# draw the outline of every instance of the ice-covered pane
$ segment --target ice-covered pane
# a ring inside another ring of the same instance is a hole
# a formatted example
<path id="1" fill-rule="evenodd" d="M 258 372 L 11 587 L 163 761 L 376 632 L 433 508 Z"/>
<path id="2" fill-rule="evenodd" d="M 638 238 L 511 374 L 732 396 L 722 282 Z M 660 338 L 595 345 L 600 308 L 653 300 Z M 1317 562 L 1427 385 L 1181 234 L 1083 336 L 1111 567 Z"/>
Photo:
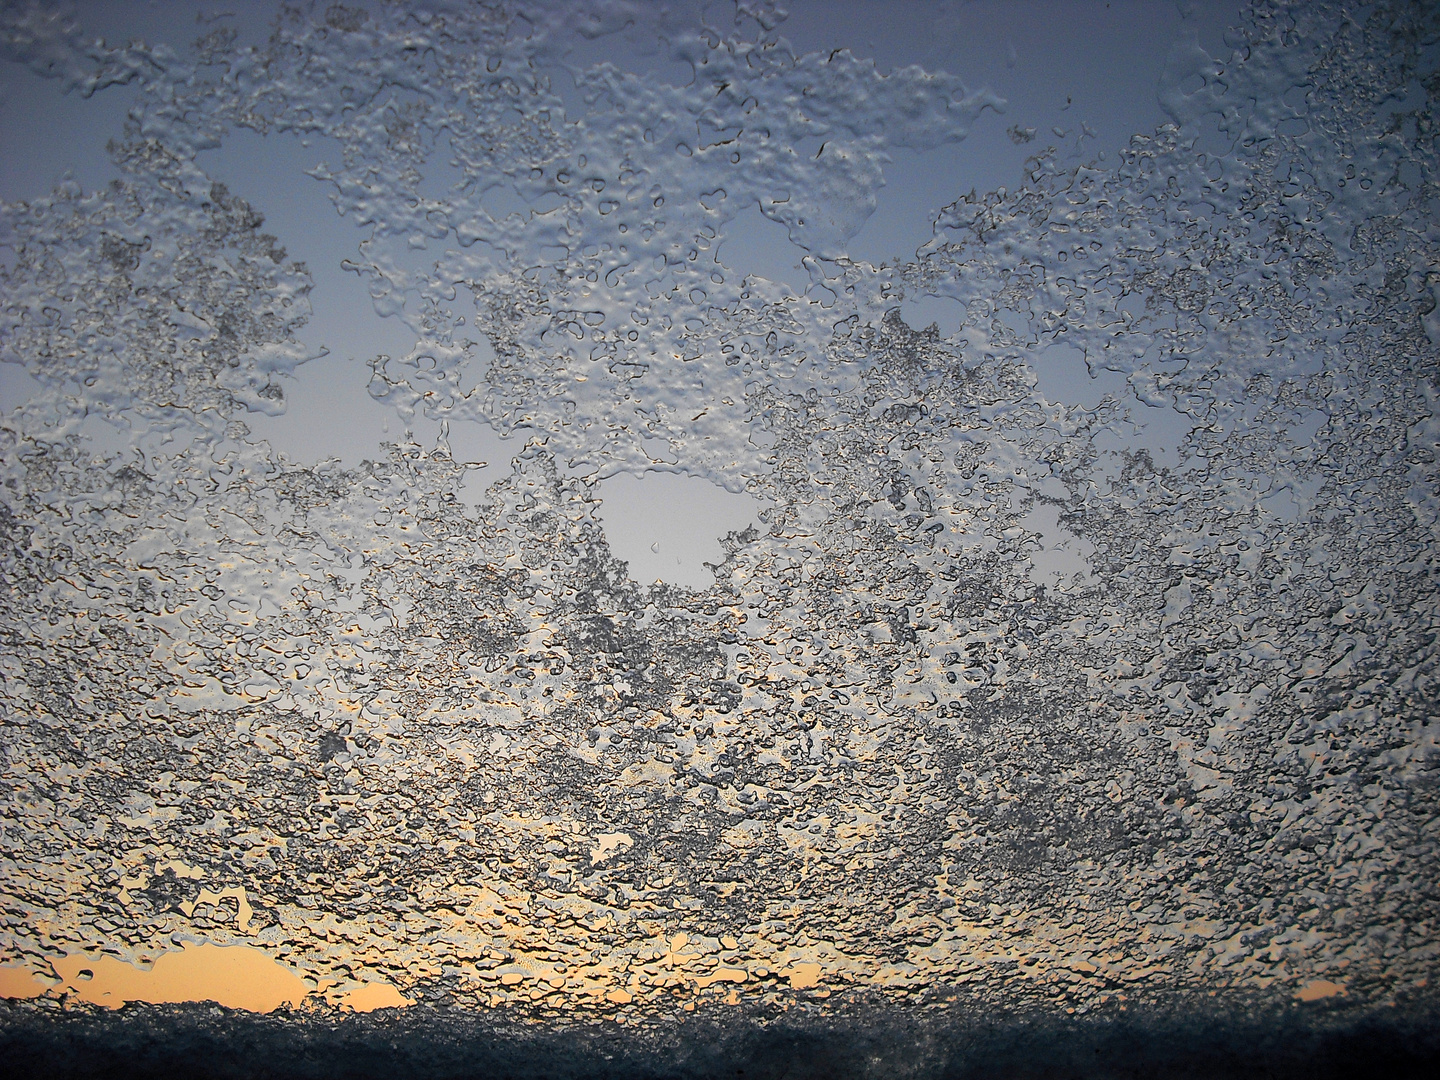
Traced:
<path id="1" fill-rule="evenodd" d="M 242 1041 L 257 1072 L 286 1073 L 281 1047 L 360 1047 L 365 1070 L 513 1074 L 518 1046 L 555 1075 L 776 1074 L 936 1075 L 1213 1073 L 1318 1074 L 1316 1047 L 1433 1046 L 1435 969 L 1437 370 L 1436 102 L 1440 31 L 1433 5 L 1111 3 L 629 2 L 195 4 L 0 4 L 0 987 L 9 1047 L 174 1046 L 194 1054 L 186 1023 Z"/>

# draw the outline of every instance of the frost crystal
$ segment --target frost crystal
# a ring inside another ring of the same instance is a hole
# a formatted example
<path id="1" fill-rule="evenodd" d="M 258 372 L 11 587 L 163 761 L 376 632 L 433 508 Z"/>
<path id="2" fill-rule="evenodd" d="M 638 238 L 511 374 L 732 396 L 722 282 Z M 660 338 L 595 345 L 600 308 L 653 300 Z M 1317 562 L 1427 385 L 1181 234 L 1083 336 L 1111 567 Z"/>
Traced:
<path id="1" fill-rule="evenodd" d="M 35 5 L 0 8 L 6 54 L 89 93 L 126 82 L 141 96 L 112 152 L 124 179 L 0 208 L 0 361 L 23 366 L 40 390 L 0 418 L 2 961 L 31 970 L 88 950 L 146 962 L 181 941 L 255 945 L 336 999 L 368 982 L 399 988 L 375 1001 L 663 1013 L 696 996 L 765 1002 L 855 994 L 1086 1007 L 1117 991 L 1327 987 L 1379 1001 L 1436 976 L 1437 322 L 1435 11 L 1425 6 L 1254 2 L 1220 58 L 1192 43 L 1173 52 L 1160 97 L 1173 122 L 1134 137 L 1117 161 L 1078 163 L 1037 139 L 1023 186 L 955 198 L 913 260 L 877 267 L 845 253 L 875 203 L 885 151 L 958 142 L 996 97 L 916 66 L 885 74 L 850 53 L 796 54 L 771 8 L 665 31 L 670 56 L 694 69 L 683 87 L 600 63 L 566 70 L 557 44 L 577 7 L 436 3 L 286 6 L 261 45 L 212 31 L 191 52 L 99 42 Z M 311 277 L 245 198 L 206 174 L 201 153 L 241 129 L 303 136 L 337 151 L 312 177 L 365 237 L 347 266 L 416 338 L 408 354 L 361 358 L 361 380 L 405 421 L 480 422 L 521 435 L 507 473 L 470 501 L 447 447 L 399 439 L 361 467 L 296 464 L 253 436 L 246 417 L 285 412 L 285 377 L 303 367 Z M 756 497 L 764 526 L 729 535 L 708 589 L 638 584 L 610 551 L 596 511 L 600 480 L 659 464 Z M 754 206 L 806 251 L 804 295 L 716 258 L 732 224 Z M 1113 388 L 1085 406 L 1046 396 L 1057 356 Z M 954 334 L 906 325 L 901 300 L 945 296 L 964 309 Z M 99 451 L 84 434 L 88 416 L 125 428 L 126 449 Z M 627 4 L 585 6 L 592 37 L 627 25 Z M 1208 118 L 1234 149 L 1217 157 L 1196 149 L 1195 125 Z"/>

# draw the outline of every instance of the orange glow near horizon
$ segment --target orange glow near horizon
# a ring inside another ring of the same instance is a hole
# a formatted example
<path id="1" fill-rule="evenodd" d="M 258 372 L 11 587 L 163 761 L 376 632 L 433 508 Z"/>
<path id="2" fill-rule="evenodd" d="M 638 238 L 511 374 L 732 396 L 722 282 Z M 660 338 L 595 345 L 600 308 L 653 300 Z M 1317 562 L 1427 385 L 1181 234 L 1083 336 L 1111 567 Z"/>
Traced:
<path id="1" fill-rule="evenodd" d="M 91 957 L 76 952 L 52 963 L 66 990 L 87 1002 L 117 1008 L 128 1001 L 144 1001 L 152 1004 L 209 1001 L 231 1008 L 268 1013 L 284 1004 L 297 1005 L 312 991 L 297 975 L 259 950 L 248 946 L 187 945 L 181 950 L 161 954 L 149 968 L 133 966 L 112 956 Z"/>
<path id="2" fill-rule="evenodd" d="M 50 988 L 40 975 L 25 967 L 8 966 L 0 968 L 0 998 L 23 999 L 41 996 Z"/>
<path id="3" fill-rule="evenodd" d="M 182 949 L 163 953 L 149 967 L 135 966 L 112 956 L 95 957 L 78 951 L 51 962 L 59 983 L 27 967 L 15 966 L 0 967 L 0 998 L 22 999 L 42 996 L 53 989 L 108 1008 L 118 1008 L 127 1002 L 162 1004 L 212 1001 L 222 1006 L 267 1014 L 284 1005 L 297 1006 L 310 996 L 323 992 L 329 983 L 314 989 L 285 965 L 255 947 L 186 943 Z M 338 995 L 337 1002 L 359 1013 L 414 1004 L 389 983 L 365 983 Z"/>

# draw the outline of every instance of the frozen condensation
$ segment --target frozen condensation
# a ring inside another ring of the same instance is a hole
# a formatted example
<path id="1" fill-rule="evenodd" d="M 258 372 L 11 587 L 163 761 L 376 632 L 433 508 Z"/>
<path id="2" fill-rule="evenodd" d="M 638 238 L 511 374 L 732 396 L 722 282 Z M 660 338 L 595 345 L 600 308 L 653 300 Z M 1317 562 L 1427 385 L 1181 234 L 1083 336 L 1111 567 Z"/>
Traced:
<path id="1" fill-rule="evenodd" d="M 698 996 L 762 1003 L 854 994 L 1091 1008 L 1107 996 L 1189 988 L 1392 999 L 1436 977 L 1437 292 L 1435 11 L 1422 5 L 1254 1 L 1214 57 L 1192 39 L 1169 54 L 1160 99 L 1171 120 L 1103 159 L 1051 150 L 1047 131 L 1011 130 L 1034 155 L 1014 189 L 953 193 L 915 256 L 876 266 L 846 253 L 875 203 L 885 154 L 958 142 L 998 98 L 941 72 L 792 49 L 772 3 L 742 0 L 663 27 L 652 75 L 604 60 L 606 34 L 633 33 L 645 5 L 427 3 L 286 6 L 256 45 L 211 22 L 193 48 L 100 41 L 41 3 L 0 7 L 5 55 L 86 94 L 124 83 L 136 101 L 110 152 L 120 180 L 0 204 L 0 482 L 3 727 L 0 960 L 70 994 L 76 953 L 146 963 L 182 944 L 258 947 L 331 1000 L 382 983 L 397 1001 L 665 1013 Z M 262 438 L 320 346 L 306 337 L 313 274 L 206 154 L 257 134 L 307 138 L 323 149 L 310 175 L 355 234 L 344 265 L 410 345 L 325 360 L 396 418 L 381 451 L 325 459 Z M 604 485 L 657 467 L 750 498 L 756 520 L 727 534 L 698 587 L 639 581 L 605 539 Z M 749 273 L 726 237 L 770 227 L 785 237 L 796 266 Z M 500 462 L 446 441 L 481 429 L 511 436 Z"/>

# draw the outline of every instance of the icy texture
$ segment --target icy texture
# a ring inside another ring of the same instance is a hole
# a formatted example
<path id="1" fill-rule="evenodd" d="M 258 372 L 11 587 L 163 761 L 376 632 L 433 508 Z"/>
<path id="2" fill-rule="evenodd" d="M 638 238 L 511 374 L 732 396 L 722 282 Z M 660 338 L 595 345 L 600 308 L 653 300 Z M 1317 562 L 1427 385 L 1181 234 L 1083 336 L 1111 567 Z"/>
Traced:
<path id="1" fill-rule="evenodd" d="M 1178 124 L 1136 135 L 1118 163 L 1076 166 L 1039 152 L 1024 186 L 938 207 L 934 238 L 909 265 L 872 267 L 843 254 L 871 205 L 882 151 L 960 139 L 990 97 L 914 67 L 884 77 L 850 54 L 793 56 L 777 11 L 743 2 L 734 23 L 672 34 L 668 47 L 695 72 L 681 89 L 602 65 L 578 72 L 585 115 L 572 116 L 549 83 L 562 12 L 446 3 L 287 8 L 267 45 L 239 52 L 216 30 L 188 58 L 138 43 L 110 49 L 36 7 L 3 9 L 9 52 L 84 89 L 137 81 L 145 99 L 115 151 L 125 182 L 0 208 L 0 359 L 24 365 L 42 391 L 0 422 L 3 457 L 3 958 L 28 969 L 88 949 L 146 961 L 184 941 L 257 945 L 333 996 L 387 981 L 415 1001 L 666 1012 L 697 995 L 789 1000 L 846 991 L 1089 1007 L 1108 995 L 1242 987 L 1387 1000 L 1435 978 L 1437 307 L 1435 22 L 1422 6 L 1375 4 L 1361 21 L 1310 1 L 1255 4 L 1221 59 L 1184 44 L 1173 53 L 1161 99 Z M 457 499 L 465 468 L 413 442 L 357 469 L 296 467 L 247 437 L 246 414 L 285 408 L 276 375 L 304 362 L 307 270 L 193 159 L 238 125 L 339 140 L 345 168 L 318 177 L 370 236 L 354 269 L 421 338 L 412 354 L 374 358 L 371 394 L 401 410 L 539 433 L 477 507 Z M 598 479 L 655 462 L 761 498 L 767 531 L 731 535 L 708 590 L 638 586 L 609 552 L 595 512 Z M 807 295 L 727 272 L 713 257 L 731 219 L 756 203 L 809 252 Z M 1035 366 L 1061 341 L 1119 388 L 1090 409 L 1044 398 Z M 902 322 L 901 299 L 959 300 L 965 319 L 949 338 Z M 92 413 L 131 427 L 128 449 L 95 454 L 79 430 Z M 1213 158 L 1193 148 L 1197 121 L 1216 114 L 1233 151 Z M 619 28 L 638 9 L 595 3 L 591 31 Z M 477 334 L 496 358 L 478 371 Z"/>

